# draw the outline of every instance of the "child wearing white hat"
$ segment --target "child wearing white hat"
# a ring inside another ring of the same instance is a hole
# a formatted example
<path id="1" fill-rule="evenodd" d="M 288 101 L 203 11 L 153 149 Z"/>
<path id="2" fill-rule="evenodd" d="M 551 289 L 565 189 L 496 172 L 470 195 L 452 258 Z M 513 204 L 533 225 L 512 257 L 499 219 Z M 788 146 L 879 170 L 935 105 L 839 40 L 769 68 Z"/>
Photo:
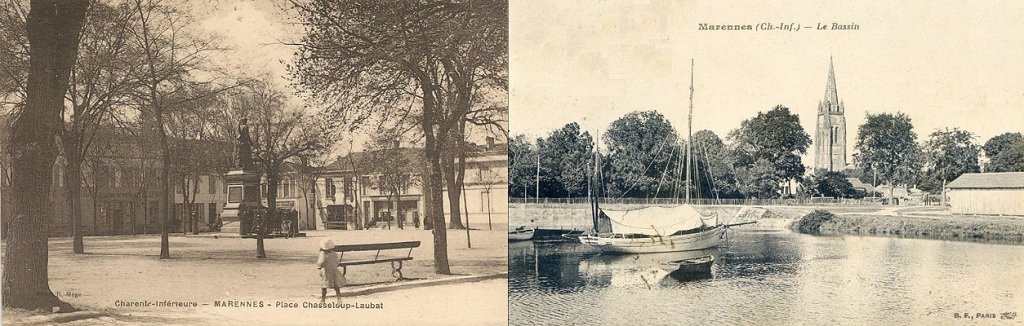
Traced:
<path id="1" fill-rule="evenodd" d="M 330 238 L 325 238 L 320 242 L 319 255 L 317 262 L 318 269 L 320 270 L 321 282 L 321 302 L 325 302 L 326 298 L 327 288 L 330 287 L 334 289 L 340 301 L 340 289 L 343 277 L 337 268 L 339 261 L 338 255 L 333 250 L 335 246 L 334 242 Z"/>

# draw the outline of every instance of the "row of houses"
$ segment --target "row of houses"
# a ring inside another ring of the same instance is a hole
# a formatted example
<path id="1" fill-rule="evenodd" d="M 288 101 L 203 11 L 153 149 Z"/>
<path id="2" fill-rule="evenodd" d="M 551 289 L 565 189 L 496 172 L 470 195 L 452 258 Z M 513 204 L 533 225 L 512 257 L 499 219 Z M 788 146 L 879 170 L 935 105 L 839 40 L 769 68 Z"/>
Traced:
<path id="1" fill-rule="evenodd" d="M 366 152 L 355 153 L 340 158 L 328 166 L 316 180 L 314 202 L 297 200 L 294 205 L 304 204 L 311 208 L 323 209 L 323 214 L 315 214 L 319 219 L 310 218 L 305 222 L 323 225 L 327 222 L 347 229 L 388 225 L 388 223 L 416 226 L 421 222 L 425 206 L 424 182 L 421 177 L 425 172 L 422 148 L 400 148 L 389 153 L 401 156 L 399 160 L 382 160 L 373 158 L 380 153 Z M 489 220 L 507 224 L 508 181 L 507 144 L 496 144 L 492 138 L 488 138 L 485 145 L 469 144 L 464 181 L 461 198 L 455 206 L 449 201 L 447 187 L 442 194 L 446 214 L 454 209 L 469 215 L 471 221 L 484 221 Z M 378 171 L 367 171 L 366 166 L 398 162 L 401 166 L 394 169 L 370 169 Z M 380 170 L 402 174 L 397 176 L 382 175 Z"/>
<path id="2" fill-rule="evenodd" d="M 317 230 L 329 225 L 337 228 L 354 229 L 402 223 L 414 227 L 422 220 L 425 198 L 420 177 L 424 173 L 422 147 L 398 147 L 385 155 L 402 155 L 403 166 L 393 171 L 407 180 L 400 189 L 384 187 L 386 176 L 372 166 L 377 163 L 370 159 L 384 154 L 375 152 L 358 152 L 343 156 L 327 166 L 314 169 L 301 169 L 296 165 L 288 165 L 277 190 L 277 208 L 297 212 L 299 230 Z M 159 206 L 170 199 L 173 203 L 171 232 L 183 232 L 187 208 L 191 207 L 190 214 L 198 220 L 198 231 L 206 231 L 217 222 L 227 200 L 227 186 L 221 173 L 196 176 L 185 192 L 180 185 L 181 179 L 172 180 L 173 196 L 164 197 L 158 188 L 159 162 L 154 158 L 125 149 L 115 150 L 88 159 L 82 169 L 84 182 L 81 202 L 82 230 L 85 235 L 110 235 L 159 233 Z M 464 192 L 455 207 L 468 215 L 475 228 L 488 220 L 497 225 L 507 223 L 507 144 L 495 142 L 492 137 L 482 145 L 468 144 Z M 63 158 L 58 158 L 54 168 L 53 190 L 48 198 L 54 210 L 49 229 L 52 236 L 68 236 L 71 232 L 71 206 L 64 196 L 68 182 Z M 0 218 L 11 215 L 10 169 L 4 141 L 0 148 Z M 445 213 L 450 212 L 452 207 L 445 188 Z M 231 148 L 222 144 L 209 144 L 229 153 Z M 266 185 L 264 179 L 262 198 L 266 205 Z M 193 203 L 186 206 L 186 197 Z"/>
<path id="3" fill-rule="evenodd" d="M 313 178 L 296 172 L 294 168 L 283 178 L 278 190 L 277 207 L 298 212 L 300 230 L 322 229 L 326 226 L 344 229 L 361 229 L 367 227 L 398 228 L 400 223 L 405 227 L 413 228 L 421 225 L 426 203 L 426 196 L 422 179 L 425 169 L 422 147 L 401 147 L 386 153 L 362 152 L 353 153 L 341 157 L 317 172 Z M 468 217 L 474 226 L 488 221 L 498 225 L 508 224 L 508 177 L 507 144 L 494 142 L 493 138 L 488 138 L 487 143 L 482 145 L 469 144 L 466 162 L 465 176 L 461 197 L 454 207 Z M 372 165 L 382 163 L 372 158 L 375 155 L 398 155 L 404 158 L 399 160 L 384 160 L 388 162 L 401 162 L 401 166 L 389 171 L 399 174 L 393 176 L 385 175 Z M 446 219 L 453 208 L 446 187 L 442 194 Z"/>

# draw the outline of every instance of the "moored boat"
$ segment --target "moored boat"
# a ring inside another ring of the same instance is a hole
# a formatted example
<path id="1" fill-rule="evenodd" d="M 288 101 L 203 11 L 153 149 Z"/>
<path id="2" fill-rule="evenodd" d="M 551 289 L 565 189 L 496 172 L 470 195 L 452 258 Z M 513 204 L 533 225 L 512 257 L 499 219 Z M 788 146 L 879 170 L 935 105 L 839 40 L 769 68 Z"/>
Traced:
<path id="1" fill-rule="evenodd" d="M 535 230 L 531 228 L 531 229 L 521 227 L 516 229 L 508 231 L 508 241 L 520 241 L 531 240 L 535 234 Z"/>
<path id="2" fill-rule="evenodd" d="M 561 241 L 565 241 L 576 236 L 583 233 L 583 231 L 578 229 L 555 228 L 537 227 L 533 230 L 535 230 L 534 240 Z"/>
<path id="3" fill-rule="evenodd" d="M 600 248 L 602 251 L 618 253 L 652 253 L 689 251 L 718 247 L 728 226 L 715 223 L 707 223 L 709 218 L 702 215 L 690 205 L 685 204 L 674 207 L 649 207 L 640 209 L 620 211 L 602 209 L 601 213 L 611 221 L 612 233 L 584 235 L 580 237 L 581 242 Z"/>
<path id="4" fill-rule="evenodd" d="M 701 273 L 710 272 L 711 266 L 714 264 L 715 257 L 712 255 L 702 257 L 670 261 L 663 262 L 660 264 L 663 269 L 670 272 L 685 273 Z"/>
<path id="5" fill-rule="evenodd" d="M 690 251 L 717 247 L 722 241 L 728 227 L 742 224 L 721 224 L 716 215 L 707 218 L 690 205 L 690 196 L 691 175 L 694 170 L 693 157 L 691 149 L 692 142 L 686 141 L 686 163 L 679 166 L 686 166 L 686 180 L 683 186 L 685 193 L 685 204 L 673 207 L 649 207 L 631 210 L 621 210 L 601 209 L 599 195 L 592 198 L 591 208 L 594 225 L 593 233 L 580 237 L 580 242 L 600 248 L 602 251 L 620 253 L 652 253 Z M 688 135 L 692 140 L 693 82 L 693 63 L 691 60 L 691 97 L 689 114 Z M 601 228 L 599 220 L 606 218 L 610 223 L 610 233 Z M 596 163 L 594 171 L 600 171 L 597 167 Z"/>

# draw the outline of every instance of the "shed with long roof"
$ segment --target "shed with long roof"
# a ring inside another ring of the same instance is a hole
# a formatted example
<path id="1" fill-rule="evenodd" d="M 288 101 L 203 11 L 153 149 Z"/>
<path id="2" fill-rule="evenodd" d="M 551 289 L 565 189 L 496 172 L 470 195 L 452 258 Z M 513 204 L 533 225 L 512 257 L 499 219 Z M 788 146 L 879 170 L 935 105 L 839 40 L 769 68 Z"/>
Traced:
<path id="1" fill-rule="evenodd" d="M 1013 215 L 1024 216 L 1024 172 L 1002 172 L 1000 173 L 966 173 L 949 183 L 946 187 L 952 213 L 963 215 Z"/>

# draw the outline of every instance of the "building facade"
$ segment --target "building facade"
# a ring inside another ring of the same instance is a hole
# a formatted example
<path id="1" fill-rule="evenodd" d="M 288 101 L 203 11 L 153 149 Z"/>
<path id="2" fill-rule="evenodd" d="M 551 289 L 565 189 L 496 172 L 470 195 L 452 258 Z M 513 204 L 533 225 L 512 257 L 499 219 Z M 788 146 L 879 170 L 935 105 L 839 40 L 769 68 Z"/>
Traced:
<path id="1" fill-rule="evenodd" d="M 170 199 L 176 203 L 169 225 L 172 233 L 182 230 L 181 222 L 184 215 L 183 197 L 178 186 L 174 196 L 163 197 L 159 188 L 159 163 L 155 160 L 144 158 L 119 156 L 87 157 L 82 167 L 82 183 L 80 187 L 80 203 L 81 229 L 84 235 L 122 235 L 159 233 L 159 207 Z M 72 234 L 71 213 L 73 209 L 67 194 L 72 183 L 67 178 L 66 163 L 60 156 L 54 165 L 51 195 L 46 200 L 52 203 L 53 215 L 48 228 L 50 236 L 68 236 Z M 11 203 L 10 170 L 5 166 L 0 169 L 3 176 L 0 186 L 0 216 L 5 217 L 12 214 Z M 203 212 L 197 212 L 199 217 L 212 216 L 208 208 L 212 205 L 216 210 L 215 214 L 219 214 L 218 199 L 206 197 L 213 196 L 201 193 L 196 196 L 195 210 L 202 208 Z M 200 221 L 200 228 L 205 231 L 207 219 Z"/>
<path id="2" fill-rule="evenodd" d="M 951 213 L 959 215 L 1005 215 L 1024 216 L 1024 176 L 1024 172 L 1003 172 L 999 173 L 966 173 L 949 183 L 946 187 Z"/>
<path id="3" fill-rule="evenodd" d="M 122 235 L 159 233 L 160 207 L 169 200 L 173 203 L 169 222 L 170 232 L 182 232 L 187 229 L 184 224 L 189 213 L 196 218 L 199 233 L 208 231 L 219 219 L 227 200 L 227 185 L 222 175 L 215 173 L 194 176 L 185 180 L 172 175 L 171 180 L 172 195 L 162 196 L 159 187 L 160 161 L 155 157 L 145 156 L 114 146 L 114 150 L 103 155 L 87 157 L 82 169 L 81 220 L 84 235 Z M 401 175 L 399 187 L 389 187 L 395 180 L 370 167 L 375 163 L 370 153 L 352 153 L 317 171 L 302 170 L 296 165 L 287 165 L 277 190 L 277 208 L 297 212 L 299 230 L 324 229 L 331 220 L 347 229 L 384 226 L 391 222 L 391 227 L 396 228 L 399 222 L 408 227 L 422 226 L 425 198 L 421 178 L 425 170 L 422 148 L 399 148 L 398 155 L 404 156 L 403 165 L 394 170 Z M 467 213 L 474 228 L 479 228 L 489 220 L 497 225 L 507 224 L 508 208 L 507 144 L 495 144 L 492 139 L 485 145 L 471 145 L 467 161 L 464 193 L 455 208 Z M 51 236 L 71 236 L 71 206 L 65 196 L 68 185 L 63 158 L 58 158 L 53 173 L 53 191 L 47 200 L 53 203 L 54 213 L 49 228 Z M 0 219 L 11 215 L 9 155 L 0 144 Z M 446 215 L 451 209 L 446 188 L 443 193 Z M 266 205 L 266 178 L 262 182 L 261 202 Z"/>
<path id="4" fill-rule="evenodd" d="M 162 164 L 157 153 L 144 150 L 118 136 L 119 129 L 103 127 L 98 130 L 93 141 L 91 153 L 84 158 L 81 167 L 81 183 L 79 187 L 79 210 L 82 234 L 87 235 L 123 235 L 160 233 L 160 207 L 170 201 L 174 203 L 168 224 L 171 233 L 184 231 L 185 199 L 180 184 L 181 180 L 172 175 L 171 186 L 173 195 L 164 195 L 159 186 L 160 169 Z M 73 185 L 68 175 L 66 158 L 58 156 L 54 163 L 52 174 L 52 190 L 47 198 L 41 199 L 50 202 L 53 212 L 48 228 L 49 236 L 72 236 L 72 212 L 75 208 L 71 205 L 68 193 Z M 196 187 L 190 187 L 189 198 L 194 193 L 193 216 L 199 218 L 199 231 L 205 231 L 221 212 L 226 194 L 221 177 L 215 174 L 198 176 Z M 0 218 L 6 218 L 12 214 L 10 155 L 5 147 L 8 143 L 9 121 L 7 116 L 0 116 Z M 203 141 L 199 146 L 206 146 L 216 151 L 221 151 L 229 147 L 224 144 Z"/>
<path id="5" fill-rule="evenodd" d="M 401 166 L 388 172 L 372 165 L 397 161 L 374 159 L 373 152 L 358 152 L 340 158 L 332 164 L 316 179 L 315 202 L 306 203 L 315 208 L 315 217 L 317 229 L 330 224 L 333 228 L 356 229 L 367 228 L 398 228 L 400 222 L 404 228 L 422 227 L 426 206 L 422 177 L 425 173 L 425 168 L 422 148 L 397 148 L 390 155 L 402 155 Z M 496 225 L 506 225 L 508 217 L 508 175 L 507 144 L 495 144 L 490 138 L 486 145 L 471 145 L 467 158 L 463 193 L 455 208 L 461 210 L 463 221 L 468 216 L 473 228 L 480 228 L 489 221 Z M 442 195 L 447 220 L 453 206 L 448 199 L 448 190 L 444 189 Z"/>
<path id="6" fill-rule="evenodd" d="M 484 148 L 478 148 L 467 160 L 466 173 L 460 206 L 455 208 L 462 212 L 462 219 L 470 224 L 472 228 L 481 228 L 489 223 L 506 225 L 508 221 L 508 154 L 507 143 L 499 146 L 491 145 Z M 446 218 L 450 218 L 451 204 L 448 198 L 447 190 L 445 188 L 444 199 Z"/>
<path id="7" fill-rule="evenodd" d="M 814 138 L 814 160 L 813 171 L 842 171 L 847 167 L 846 154 L 847 144 L 845 110 L 844 103 L 838 98 L 833 64 L 830 57 L 830 64 L 824 99 L 818 104 L 816 130 Z"/>
<path id="8" fill-rule="evenodd" d="M 183 230 L 185 226 L 179 225 L 185 222 L 186 213 L 190 205 L 192 216 L 198 220 L 198 231 L 203 232 L 209 231 L 212 225 L 217 222 L 226 202 L 227 196 L 227 187 L 222 175 L 202 175 L 189 180 L 187 198 L 179 179 L 174 191 L 175 215 L 173 228 L 177 231 Z"/>

